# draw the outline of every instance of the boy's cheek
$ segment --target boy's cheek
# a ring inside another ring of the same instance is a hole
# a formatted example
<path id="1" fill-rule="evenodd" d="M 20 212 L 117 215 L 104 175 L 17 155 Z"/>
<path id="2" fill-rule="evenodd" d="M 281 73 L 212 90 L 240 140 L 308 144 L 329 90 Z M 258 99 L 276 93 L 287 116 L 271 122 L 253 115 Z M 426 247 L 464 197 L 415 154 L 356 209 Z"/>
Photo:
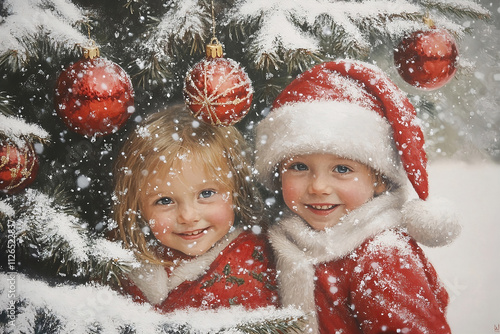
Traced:
<path id="1" fill-rule="evenodd" d="M 281 186 L 283 195 L 287 194 L 288 196 L 296 194 L 301 187 L 300 182 L 299 182 L 295 179 L 285 174 L 282 178 Z"/>

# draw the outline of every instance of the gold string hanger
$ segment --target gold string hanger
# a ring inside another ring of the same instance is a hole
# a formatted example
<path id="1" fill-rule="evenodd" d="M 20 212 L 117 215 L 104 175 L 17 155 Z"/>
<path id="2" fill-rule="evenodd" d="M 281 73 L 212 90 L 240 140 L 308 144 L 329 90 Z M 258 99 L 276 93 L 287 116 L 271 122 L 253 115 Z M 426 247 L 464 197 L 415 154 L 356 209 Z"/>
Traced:
<path id="1" fill-rule="evenodd" d="M 92 59 L 100 56 L 100 52 L 95 42 L 91 37 L 90 29 L 90 25 L 87 20 L 86 23 L 88 32 L 88 36 L 90 44 L 85 45 L 87 46 L 82 46 L 83 53 L 83 57 L 86 59 Z"/>
<path id="2" fill-rule="evenodd" d="M 209 58 L 221 58 L 223 55 L 223 50 L 222 45 L 221 45 L 216 37 L 215 32 L 216 26 L 214 8 L 214 1 L 212 0 L 211 3 L 212 28 L 212 38 L 210 42 L 206 47 L 206 57 Z"/>

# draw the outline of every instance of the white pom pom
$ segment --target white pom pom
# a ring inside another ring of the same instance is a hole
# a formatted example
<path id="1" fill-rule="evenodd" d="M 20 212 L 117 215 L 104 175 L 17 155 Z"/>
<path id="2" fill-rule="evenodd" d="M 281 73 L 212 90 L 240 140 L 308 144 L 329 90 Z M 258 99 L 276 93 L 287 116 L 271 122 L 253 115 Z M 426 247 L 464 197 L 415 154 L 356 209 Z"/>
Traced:
<path id="1" fill-rule="evenodd" d="M 404 204 L 403 209 L 403 218 L 409 234 L 418 242 L 426 246 L 433 247 L 443 246 L 450 243 L 460 234 L 461 228 L 457 211 L 452 203 L 446 199 L 438 198 L 433 199 L 429 198 L 425 201 L 418 199 L 412 200 Z"/>

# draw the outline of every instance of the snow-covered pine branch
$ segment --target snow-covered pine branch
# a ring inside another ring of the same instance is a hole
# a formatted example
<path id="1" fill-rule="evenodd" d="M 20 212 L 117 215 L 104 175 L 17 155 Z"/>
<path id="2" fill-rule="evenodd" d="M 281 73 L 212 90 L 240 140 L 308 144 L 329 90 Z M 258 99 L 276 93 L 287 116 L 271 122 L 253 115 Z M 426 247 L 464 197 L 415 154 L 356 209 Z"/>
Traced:
<path id="1" fill-rule="evenodd" d="M 44 36 L 59 45 L 63 45 L 66 49 L 70 49 L 74 48 L 76 44 L 82 44 L 87 41 L 87 37 L 80 33 L 76 26 L 84 22 L 85 19 L 83 11 L 68 0 L 4 0 L 3 5 L 5 16 L 0 19 L 0 55 L 3 62 L 7 62 L 15 70 L 19 69 L 32 54 L 29 41 Z"/>
<path id="2" fill-rule="evenodd" d="M 182 53 L 179 49 L 185 48 L 190 45 L 190 53 L 203 53 L 204 47 L 209 37 L 209 30 L 211 26 L 211 21 L 209 10 L 201 5 L 198 0 L 170 0 L 166 5 L 169 9 L 159 20 L 157 25 L 152 29 L 138 49 L 137 57 L 130 67 L 133 76 L 138 78 L 137 82 L 139 86 L 145 87 L 151 84 L 154 85 L 166 80 L 171 74 L 166 64 L 171 63 L 175 55 Z"/>
<path id="3" fill-rule="evenodd" d="M 5 219 L 14 223 L 17 237 L 16 239 L 19 256 L 24 255 L 42 262 L 57 264 L 59 273 L 79 278 L 100 278 L 113 280 L 117 278 L 117 274 L 139 265 L 134 256 L 130 251 L 122 248 L 120 244 L 108 240 L 101 237 L 91 236 L 84 223 L 77 217 L 69 212 L 68 208 L 56 203 L 55 199 L 34 189 L 28 189 L 23 193 L 8 199 L 4 205 L 7 210 L 3 212 Z"/>
<path id="4" fill-rule="evenodd" d="M 424 6 L 430 10 L 434 10 L 434 9 L 443 13 L 450 13 L 458 17 L 468 17 L 480 19 L 485 19 L 490 17 L 491 13 L 487 10 L 477 3 L 469 0 L 455 0 L 451 1 L 441 0 L 425 0 L 421 2 Z"/>
<path id="5" fill-rule="evenodd" d="M 268 62 L 262 58 L 274 59 L 275 64 L 282 62 L 279 55 L 291 50 L 307 50 L 312 53 L 319 51 L 323 52 L 328 50 L 320 50 L 322 40 L 335 33 L 342 35 L 342 45 L 336 45 L 336 50 L 344 50 L 353 49 L 359 53 L 372 47 L 370 39 L 370 34 L 377 34 L 393 40 L 401 37 L 407 33 L 426 28 L 422 20 L 427 10 L 436 8 L 464 16 L 488 16 L 488 11 L 469 0 L 462 0 L 456 5 L 450 5 L 449 1 L 441 0 L 427 1 L 419 4 L 408 0 L 329 1 L 323 0 L 312 0 L 306 2 L 295 0 L 285 2 L 278 0 L 240 0 L 228 12 L 226 20 L 234 25 L 240 25 L 255 21 L 259 22 L 259 26 L 256 31 L 252 33 L 253 62 L 257 68 L 262 68 L 262 64 Z M 462 34 L 464 29 L 460 24 L 441 14 L 432 19 L 438 24 L 458 35 Z"/>
<path id="6" fill-rule="evenodd" d="M 0 134 L 8 138 L 12 141 L 19 147 L 23 147 L 25 143 L 24 139 L 28 138 L 32 138 L 43 141 L 49 139 L 49 134 L 39 126 L 35 124 L 30 124 L 26 122 L 22 119 L 17 117 L 12 117 L 6 116 L 0 113 Z"/>
<path id="7" fill-rule="evenodd" d="M 42 316 L 46 318 L 44 326 L 56 326 L 59 334 L 69 333 L 73 334 L 88 333 L 93 329 L 97 332 L 106 334 L 132 332 L 139 334 L 146 333 L 189 333 L 193 334 L 224 333 L 296 333 L 303 314 L 293 308 L 277 309 L 270 307 L 249 311 L 240 306 L 214 311 L 203 311 L 191 309 L 173 312 L 167 315 L 156 312 L 147 304 L 139 304 L 107 287 L 95 284 L 79 285 L 65 285 L 51 286 L 45 282 L 30 279 L 21 274 L 9 273 L 0 273 L 0 310 L 7 311 L 13 302 L 16 306 L 18 315 L 14 322 L 16 327 L 3 323 L 4 334 L 16 332 L 21 328 L 27 333 L 35 333 L 35 326 L 41 326 L 39 322 Z M 9 295 L 10 284 L 15 281 L 16 287 Z"/>
<path id="8" fill-rule="evenodd" d="M 169 4 L 170 9 L 160 20 L 159 24 L 155 27 L 154 31 L 146 41 L 144 47 L 150 51 L 155 53 L 161 61 L 170 60 L 165 51 L 175 42 L 180 43 L 191 42 L 191 48 L 200 47 L 204 50 L 203 45 L 207 42 L 209 30 L 211 26 L 211 19 L 208 10 L 199 4 L 198 0 L 171 0 Z M 172 54 L 172 49 L 169 53 Z"/>
<path id="9" fill-rule="evenodd" d="M 397 41 L 408 33 L 428 28 L 423 21 L 425 14 L 430 11 L 434 22 L 459 37 L 464 34 L 465 28 L 459 21 L 464 17 L 485 18 L 489 15 L 488 11 L 471 0 L 450 1 L 446 0 L 429 0 L 423 1 L 401 0 L 330 1 L 326 0 L 291 1 L 271 0 L 236 0 L 226 7 L 219 5 L 215 13 L 217 33 L 223 32 L 218 39 L 240 43 L 246 49 L 243 56 L 249 70 L 256 69 L 266 74 L 283 71 L 300 73 L 314 64 L 331 58 L 344 57 L 365 59 L 378 44 Z M 175 70 L 185 59 L 184 55 L 201 55 L 205 44 L 210 42 L 211 32 L 210 3 L 199 0 L 170 0 L 166 4 L 167 11 L 145 35 L 145 39 L 130 66 L 130 70 L 141 87 L 158 84 L 185 72 Z M 238 51 L 228 48 L 224 53 L 238 57 Z"/>
<path id="10" fill-rule="evenodd" d="M 309 23 L 314 20 L 317 12 L 320 11 L 321 4 L 315 0 L 306 2 L 300 1 L 287 1 L 271 0 L 267 1 L 257 0 L 250 0 L 236 2 L 234 7 L 228 11 L 226 21 L 235 25 L 243 25 L 248 24 L 253 21 L 257 21 L 259 25 L 256 31 L 252 32 L 252 36 L 250 46 L 250 51 L 255 67 L 267 70 L 271 67 L 278 68 L 280 63 L 284 63 L 284 59 L 280 56 L 284 50 L 306 50 L 315 54 L 319 49 L 319 44 L 316 38 L 310 33 L 299 28 L 297 24 Z"/>

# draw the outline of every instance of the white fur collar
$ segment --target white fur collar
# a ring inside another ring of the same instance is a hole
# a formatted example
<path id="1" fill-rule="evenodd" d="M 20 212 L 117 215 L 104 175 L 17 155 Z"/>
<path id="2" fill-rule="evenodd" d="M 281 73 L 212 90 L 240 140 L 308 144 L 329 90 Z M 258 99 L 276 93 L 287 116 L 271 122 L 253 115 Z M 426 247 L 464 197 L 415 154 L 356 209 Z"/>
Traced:
<path id="1" fill-rule="evenodd" d="M 401 190 L 391 193 L 385 193 L 373 199 L 362 206 L 343 217 L 341 221 L 337 225 L 323 231 L 316 231 L 309 227 L 306 222 L 296 215 L 290 212 L 271 229 L 271 239 L 278 238 L 275 234 L 279 234 L 285 236 L 295 244 L 313 264 L 330 261 L 343 257 L 359 246 L 365 240 L 387 229 L 399 226 L 402 222 L 401 208 L 405 200 Z"/>
<path id="2" fill-rule="evenodd" d="M 324 231 L 316 231 L 310 228 L 305 221 L 291 212 L 270 229 L 269 236 L 272 246 L 276 254 L 280 296 L 284 306 L 295 305 L 308 315 L 306 332 L 318 333 L 318 326 L 314 298 L 314 278 L 315 272 L 314 265 L 342 258 L 358 247 L 367 239 L 387 229 L 399 226 L 402 220 L 400 210 L 406 198 L 402 190 L 392 193 L 386 193 L 373 199 L 361 207 L 345 216 L 340 223 L 333 227 Z"/>
<path id="3" fill-rule="evenodd" d="M 361 245 L 364 241 L 377 235 L 385 230 L 393 228 L 405 228 L 409 234 L 418 242 L 428 246 L 443 246 L 453 241 L 460 234 L 460 227 L 456 213 L 451 203 L 440 199 L 428 199 L 424 201 L 416 199 L 407 202 L 405 189 L 403 187 L 392 192 L 383 194 L 375 198 L 343 217 L 340 223 L 324 231 L 315 231 L 301 218 L 289 211 L 284 215 L 286 216 L 269 230 L 269 239 L 276 255 L 280 295 L 282 302 L 284 306 L 294 305 L 310 316 L 307 325 L 311 333 L 318 333 L 318 327 L 314 299 L 314 278 L 315 272 L 314 265 L 321 263 L 337 260 L 347 255 Z"/>
<path id="4" fill-rule="evenodd" d="M 143 293 L 149 302 L 154 305 L 158 305 L 166 299 L 170 292 L 185 281 L 190 281 L 195 280 L 204 274 L 212 263 L 219 255 L 234 239 L 240 235 L 243 229 L 239 228 L 228 234 L 208 251 L 206 253 L 196 257 L 189 261 L 183 262 L 173 270 L 169 277 L 163 265 L 144 264 L 130 273 L 129 277 L 134 283 Z"/>

